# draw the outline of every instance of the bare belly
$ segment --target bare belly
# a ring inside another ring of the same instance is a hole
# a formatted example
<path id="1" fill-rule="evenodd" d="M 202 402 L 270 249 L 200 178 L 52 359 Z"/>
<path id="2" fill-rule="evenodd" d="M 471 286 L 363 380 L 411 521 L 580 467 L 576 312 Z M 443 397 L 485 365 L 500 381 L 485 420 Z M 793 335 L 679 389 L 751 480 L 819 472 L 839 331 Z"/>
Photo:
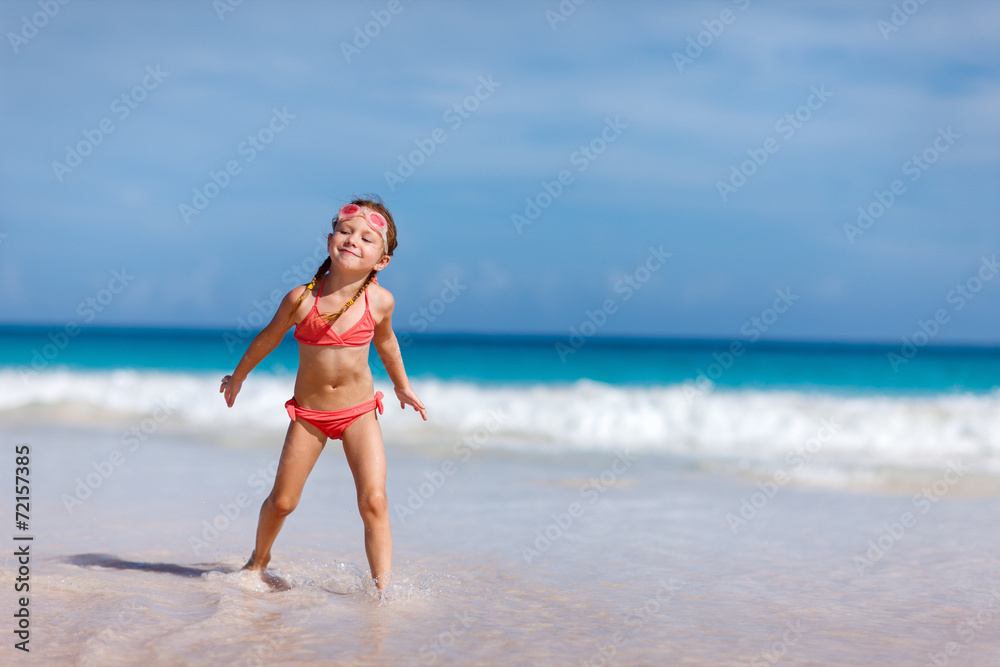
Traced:
<path id="1" fill-rule="evenodd" d="M 368 363 L 369 345 L 356 347 L 316 346 L 299 343 L 299 365 L 294 391 L 295 400 L 303 407 L 316 410 L 338 410 L 354 406 L 371 399 L 374 394 L 374 383 Z"/>

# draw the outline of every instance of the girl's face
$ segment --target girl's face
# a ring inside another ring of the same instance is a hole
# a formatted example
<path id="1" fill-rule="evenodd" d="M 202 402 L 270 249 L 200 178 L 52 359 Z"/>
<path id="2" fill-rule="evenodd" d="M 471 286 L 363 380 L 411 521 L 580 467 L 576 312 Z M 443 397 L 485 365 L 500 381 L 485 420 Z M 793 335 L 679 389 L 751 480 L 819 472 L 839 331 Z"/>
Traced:
<path id="1" fill-rule="evenodd" d="M 373 268 L 379 268 L 387 262 L 382 262 L 384 252 L 382 236 L 370 227 L 362 216 L 357 216 L 338 223 L 329 239 L 329 253 L 332 261 L 346 268 L 352 268 L 369 271 Z"/>

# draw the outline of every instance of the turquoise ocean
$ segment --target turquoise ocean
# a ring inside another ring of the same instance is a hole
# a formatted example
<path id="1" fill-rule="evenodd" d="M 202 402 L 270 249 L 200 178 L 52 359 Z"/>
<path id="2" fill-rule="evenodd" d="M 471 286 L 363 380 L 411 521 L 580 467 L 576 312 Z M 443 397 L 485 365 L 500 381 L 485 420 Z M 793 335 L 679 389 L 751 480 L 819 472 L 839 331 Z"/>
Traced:
<path id="1" fill-rule="evenodd" d="M 810 462 L 817 479 L 828 473 L 939 466 L 953 456 L 964 456 L 984 472 L 1000 474 L 1000 347 L 918 347 L 903 341 L 895 345 L 752 342 L 745 340 L 667 340 L 400 334 L 407 371 L 433 416 L 426 426 L 386 416 L 384 427 L 404 441 L 433 443 L 462 436 L 495 409 L 504 411 L 504 424 L 493 433 L 489 446 L 551 450 L 609 449 L 622 444 L 705 464 L 776 459 L 802 447 L 828 419 L 833 431 Z M 242 424 L 282 428 L 297 361 L 297 344 L 290 335 L 251 375 L 239 406 L 221 415 L 215 404 L 219 378 L 234 368 L 254 333 L 249 331 L 141 329 L 56 329 L 9 327 L 0 329 L 0 409 L 8 414 L 45 405 L 54 415 L 87 407 L 142 415 L 159 401 L 172 401 L 172 422 L 212 429 Z M 393 396 L 373 347 L 370 362 L 378 388 Z"/>
<path id="2" fill-rule="evenodd" d="M 1000 386 L 1000 347 L 908 347 L 908 339 L 892 345 L 731 340 L 633 339 L 550 337 L 404 333 L 398 334 L 410 377 L 482 384 L 551 385 L 586 380 L 617 386 L 668 386 L 697 380 L 702 373 L 718 388 L 903 394 L 988 393 Z M 69 330 L 61 328 L 0 326 L 0 369 L 30 372 L 46 370 L 105 371 L 125 368 L 191 374 L 232 369 L 256 332 L 190 329 L 105 328 Z M 297 364 L 297 344 L 290 334 L 258 369 L 275 375 L 293 371 Z M 741 343 L 743 351 L 730 362 L 724 358 L 734 343 Z M 374 350 L 370 358 L 374 374 L 385 376 Z"/>

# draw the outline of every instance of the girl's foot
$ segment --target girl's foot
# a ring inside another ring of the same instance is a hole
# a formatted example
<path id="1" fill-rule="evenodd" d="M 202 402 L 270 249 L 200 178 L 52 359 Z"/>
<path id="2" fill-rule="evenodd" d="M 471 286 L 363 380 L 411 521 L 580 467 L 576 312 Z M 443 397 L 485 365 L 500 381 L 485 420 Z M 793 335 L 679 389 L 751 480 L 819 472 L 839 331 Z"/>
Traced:
<path id="1" fill-rule="evenodd" d="M 255 571 L 260 573 L 261 580 L 271 589 L 277 591 L 283 591 L 291 589 L 291 585 L 276 575 L 266 571 L 266 566 L 270 560 L 270 555 L 261 564 L 255 564 L 256 552 L 254 551 L 250 558 L 240 571 Z"/>
<path id="2" fill-rule="evenodd" d="M 246 564 L 240 570 L 264 570 L 271 559 L 269 554 L 260 564 L 255 563 L 256 555 L 256 551 L 254 550 Z"/>

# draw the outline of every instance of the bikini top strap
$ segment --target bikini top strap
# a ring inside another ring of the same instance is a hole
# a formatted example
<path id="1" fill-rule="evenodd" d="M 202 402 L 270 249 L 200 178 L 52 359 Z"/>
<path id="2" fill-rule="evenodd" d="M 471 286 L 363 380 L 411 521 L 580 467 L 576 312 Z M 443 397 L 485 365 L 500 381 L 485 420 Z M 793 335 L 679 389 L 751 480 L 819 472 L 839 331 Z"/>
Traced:
<path id="1" fill-rule="evenodd" d="M 315 296 L 314 300 L 314 304 L 313 308 L 318 311 L 318 299 L 322 296 L 322 292 L 325 281 L 326 275 L 324 275 L 319 284 L 318 290 Z"/>

